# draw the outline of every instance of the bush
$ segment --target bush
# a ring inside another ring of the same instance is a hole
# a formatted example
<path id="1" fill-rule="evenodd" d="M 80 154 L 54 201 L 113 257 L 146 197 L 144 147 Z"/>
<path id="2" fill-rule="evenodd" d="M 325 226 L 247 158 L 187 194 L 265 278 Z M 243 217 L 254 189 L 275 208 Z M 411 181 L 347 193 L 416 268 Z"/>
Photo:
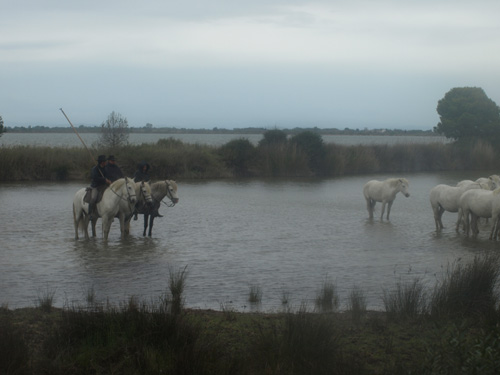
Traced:
<path id="1" fill-rule="evenodd" d="M 284 131 L 276 129 L 267 131 L 263 134 L 263 138 L 259 141 L 259 147 L 268 146 L 275 146 L 285 144 L 287 141 L 287 135 Z"/>
<path id="2" fill-rule="evenodd" d="M 321 135 L 312 131 L 304 131 L 292 137 L 290 141 L 291 143 L 296 145 L 299 149 L 303 150 L 308 157 L 309 166 L 311 170 L 318 174 L 323 174 L 323 171 L 325 163 L 325 158 L 326 152 L 324 144 Z"/>
<path id="3" fill-rule="evenodd" d="M 467 316 L 486 317 L 494 315 L 498 301 L 498 296 L 496 288 L 500 271 L 499 268 L 499 256 L 495 255 L 489 255 L 480 257 L 476 256 L 472 262 L 467 264 L 463 264 L 459 261 L 449 265 L 443 279 L 435 288 L 433 292 L 430 304 L 430 311 L 432 316 L 440 318 L 447 317 L 463 317 Z"/>
<path id="4" fill-rule="evenodd" d="M 390 291 L 384 290 L 383 295 L 383 300 L 386 311 L 391 318 L 415 318 L 427 313 L 427 306 L 426 297 L 423 285 L 419 279 L 416 279 L 411 282 L 401 283 L 403 282 L 397 282 L 395 291 Z"/>
<path id="5" fill-rule="evenodd" d="M 250 169 L 254 161 L 256 155 L 255 148 L 248 139 L 242 139 L 233 140 L 227 143 L 220 148 L 219 153 L 226 166 L 237 176 L 246 176 L 250 175 Z"/>

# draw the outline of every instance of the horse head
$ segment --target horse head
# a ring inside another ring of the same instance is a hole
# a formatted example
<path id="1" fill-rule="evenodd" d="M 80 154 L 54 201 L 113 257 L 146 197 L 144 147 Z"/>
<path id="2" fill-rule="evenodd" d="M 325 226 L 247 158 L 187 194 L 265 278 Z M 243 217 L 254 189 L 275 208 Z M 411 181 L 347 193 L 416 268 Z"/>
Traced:
<path id="1" fill-rule="evenodd" d="M 153 198 L 152 198 L 150 185 L 147 182 L 141 181 L 140 186 L 140 196 L 143 201 L 150 207 L 154 206 L 153 205 Z"/>
<path id="2" fill-rule="evenodd" d="M 408 181 L 404 178 L 400 178 L 398 182 L 399 188 L 399 189 L 401 192 L 405 197 L 409 197 L 410 196 L 409 189 L 409 185 Z"/>
<path id="3" fill-rule="evenodd" d="M 125 182 L 124 184 L 127 196 L 127 201 L 128 199 L 129 203 L 135 205 L 137 201 L 137 198 L 135 188 L 130 182 L 130 178 L 126 177 L 124 178 Z"/>
<path id="4" fill-rule="evenodd" d="M 177 185 L 175 181 L 171 180 L 165 180 L 166 191 L 166 195 L 171 201 L 174 205 L 178 203 L 179 199 L 177 195 Z"/>

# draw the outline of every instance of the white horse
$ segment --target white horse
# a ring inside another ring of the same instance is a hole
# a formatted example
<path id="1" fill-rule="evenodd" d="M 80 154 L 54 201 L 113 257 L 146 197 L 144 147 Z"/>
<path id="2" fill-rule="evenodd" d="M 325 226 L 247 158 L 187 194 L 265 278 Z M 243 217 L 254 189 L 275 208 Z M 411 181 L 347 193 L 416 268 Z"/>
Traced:
<path id="1" fill-rule="evenodd" d="M 483 188 L 489 190 L 494 190 L 500 187 L 500 176 L 496 175 L 490 175 L 492 176 L 478 178 L 475 182 L 482 184 Z"/>
<path id="2" fill-rule="evenodd" d="M 430 202 L 433 210 L 436 228 L 437 232 L 444 227 L 441 219 L 444 212 L 446 211 L 455 213 L 459 211 L 459 199 L 464 192 L 471 189 L 480 189 L 481 187 L 480 183 L 462 181 L 458 186 L 451 186 L 443 184 L 440 184 L 431 189 L 430 194 Z"/>
<path id="3" fill-rule="evenodd" d="M 179 199 L 177 193 L 178 187 L 176 182 L 172 180 L 163 180 L 151 184 L 151 193 L 153 200 L 153 204 L 152 208 L 145 205 L 137 204 L 137 212 L 144 215 L 144 227 L 143 236 L 146 236 L 146 232 L 148 231 L 148 236 L 152 237 L 152 229 L 155 217 L 158 217 L 158 210 L 164 198 L 167 197 L 170 201 L 172 206 L 178 203 Z M 130 225 L 130 220 L 127 224 Z M 148 222 L 149 224 L 149 232 L 148 229 Z"/>
<path id="4" fill-rule="evenodd" d="M 390 178 L 384 181 L 372 180 L 366 183 L 363 188 L 363 193 L 366 200 L 370 220 L 373 218 L 374 209 L 376 202 L 381 202 L 382 204 L 381 220 L 383 220 L 384 213 L 386 204 L 387 204 L 387 220 L 389 220 L 390 210 L 398 192 L 400 192 L 407 197 L 409 197 L 409 184 L 406 178 Z"/>
<path id="5" fill-rule="evenodd" d="M 120 228 L 122 239 L 129 233 L 129 223 L 137 206 L 143 206 L 148 207 L 152 206 L 153 202 L 151 192 L 151 188 L 147 182 L 139 181 L 141 182 L 132 182 L 132 185 L 134 188 L 137 199 L 135 203 L 133 203 L 128 200 L 120 200 L 119 205 L 119 210 L 117 216 L 119 220 L 120 224 Z M 95 237 L 96 235 L 96 226 L 97 218 L 92 220 L 92 236 Z"/>
<path id="6" fill-rule="evenodd" d="M 479 233 L 477 222 L 479 218 L 488 218 L 492 217 L 492 209 L 495 196 L 500 193 L 500 188 L 493 191 L 481 189 L 474 189 L 464 192 L 461 196 L 459 200 L 460 211 L 459 212 L 459 218 L 457 222 L 457 232 L 463 217 L 465 224 L 465 228 L 466 236 L 469 236 L 471 229 L 474 239 Z"/>
<path id="7" fill-rule="evenodd" d="M 115 181 L 104 191 L 102 198 L 96 206 L 97 215 L 102 218 L 102 224 L 103 238 L 107 241 L 112 221 L 119 211 L 120 201 L 127 201 L 135 205 L 137 200 L 134 186 L 129 178 L 123 178 Z M 81 188 L 75 195 L 73 202 L 73 210 L 75 233 L 75 239 L 79 238 L 78 233 L 79 229 L 84 230 L 85 238 L 89 239 L 88 228 L 89 220 L 88 207 L 88 203 L 83 201 L 86 193 L 86 188 Z"/>
<path id="8" fill-rule="evenodd" d="M 493 222 L 491 231 L 490 235 L 490 239 L 496 240 L 498 238 L 498 234 L 500 229 L 500 189 L 496 189 L 493 194 L 492 209 L 492 218 Z"/>

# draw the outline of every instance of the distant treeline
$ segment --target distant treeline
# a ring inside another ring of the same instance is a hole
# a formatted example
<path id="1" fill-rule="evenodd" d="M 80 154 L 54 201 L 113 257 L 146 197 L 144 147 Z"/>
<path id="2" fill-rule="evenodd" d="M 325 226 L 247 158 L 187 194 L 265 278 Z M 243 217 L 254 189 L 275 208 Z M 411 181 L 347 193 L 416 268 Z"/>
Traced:
<path id="1" fill-rule="evenodd" d="M 208 179 L 254 177 L 331 177 L 347 175 L 380 173 L 401 175 L 417 172 L 461 170 L 500 170 L 498 148 L 481 139 L 469 144 L 439 142 L 424 144 L 363 145 L 344 145 L 323 142 L 321 135 L 309 130 L 290 136 L 280 129 L 264 132 L 261 142 L 256 146 L 243 136 L 220 146 L 184 143 L 174 138 L 160 139 L 157 143 L 136 145 L 128 144 L 116 148 L 102 147 L 90 150 L 95 157 L 100 154 L 114 154 L 118 159 L 118 163 L 126 175 L 132 176 L 141 160 L 147 161 L 151 166 L 152 180 L 168 179 Z M 10 146 L 0 148 L 0 181 L 45 180 L 89 180 L 89 172 L 94 164 L 87 151 L 80 147 Z"/>
<path id="2" fill-rule="evenodd" d="M 315 127 L 313 128 L 303 128 L 298 127 L 290 129 L 279 129 L 289 135 L 298 134 L 305 131 L 311 131 L 323 135 L 398 135 L 421 136 L 439 136 L 431 130 L 414 130 L 392 129 L 357 129 L 343 128 L 345 129 L 330 128 L 324 129 Z M 257 127 L 238 128 L 228 129 L 215 127 L 211 129 L 195 129 L 171 127 L 154 127 L 151 123 L 143 127 L 130 127 L 127 129 L 131 134 L 136 133 L 180 134 L 262 134 L 270 130 L 269 129 Z M 70 126 L 60 127 L 36 126 L 17 126 L 13 127 L 6 127 L 4 132 L 11 133 L 65 133 L 74 132 Z M 77 127 L 78 133 L 101 133 L 101 126 L 89 126 L 81 125 Z"/>

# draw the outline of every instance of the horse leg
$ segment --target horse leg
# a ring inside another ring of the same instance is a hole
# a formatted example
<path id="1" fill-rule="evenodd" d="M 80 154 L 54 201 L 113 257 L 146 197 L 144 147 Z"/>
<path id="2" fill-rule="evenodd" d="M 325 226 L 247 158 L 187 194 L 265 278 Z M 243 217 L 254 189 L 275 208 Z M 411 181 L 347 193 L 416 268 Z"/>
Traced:
<path id="1" fill-rule="evenodd" d="M 120 214 L 119 217 L 120 228 L 121 236 L 122 240 L 125 236 L 125 219 L 123 214 Z"/>
<path id="2" fill-rule="evenodd" d="M 492 216 L 492 226 L 489 239 L 491 240 L 495 239 L 496 241 L 496 233 L 497 229 L 498 217 L 496 217 Z"/>
<path id="3" fill-rule="evenodd" d="M 477 238 L 479 232 L 478 225 L 479 217 L 474 214 L 471 213 L 471 220 L 472 232 L 473 238 Z"/>
<path id="4" fill-rule="evenodd" d="M 369 218 L 372 219 L 373 217 L 373 209 L 372 200 L 369 198 L 364 198 L 366 199 L 367 209 L 369 214 Z"/>
<path id="5" fill-rule="evenodd" d="M 385 201 L 382 202 L 381 215 L 381 220 L 383 220 L 383 218 L 387 202 Z"/>
<path id="6" fill-rule="evenodd" d="M 387 220 L 389 220 L 389 217 L 391 209 L 393 202 L 394 201 L 389 201 L 387 205 Z"/>
<path id="7" fill-rule="evenodd" d="M 470 223 L 469 212 L 468 210 L 464 212 L 462 212 L 462 216 L 461 218 L 464 222 L 464 230 L 467 238 L 468 236 L 469 238 L 470 230 Z"/>
<path id="8" fill-rule="evenodd" d="M 148 224 L 148 222 L 149 214 L 145 213 L 147 214 L 144 214 L 144 225 L 143 236 L 147 236 L 146 235 Z"/>
<path id="9" fill-rule="evenodd" d="M 459 233 L 460 229 L 460 225 L 462 224 L 464 232 L 466 231 L 466 225 L 462 209 L 460 208 L 459 207 L 458 212 L 456 227 L 456 233 Z"/>
<path id="10" fill-rule="evenodd" d="M 152 235 L 152 231 L 154 219 L 155 216 L 153 215 L 151 215 L 149 226 L 149 231 L 148 236 L 151 237 Z"/>
<path id="11" fill-rule="evenodd" d="M 102 219 L 102 223 L 103 237 L 106 242 L 108 239 L 109 233 L 110 231 L 111 221 L 108 217 L 104 216 Z"/>
<path id="12" fill-rule="evenodd" d="M 79 235 L 78 231 L 80 219 L 80 215 L 78 215 L 78 220 L 77 218 L 75 206 L 73 203 L 73 216 L 74 220 L 75 236 L 75 240 L 77 240 L 79 239 Z"/>
<path id="13" fill-rule="evenodd" d="M 96 228 L 97 218 L 92 218 L 91 221 L 91 227 L 92 233 L 92 237 L 96 237 Z"/>

